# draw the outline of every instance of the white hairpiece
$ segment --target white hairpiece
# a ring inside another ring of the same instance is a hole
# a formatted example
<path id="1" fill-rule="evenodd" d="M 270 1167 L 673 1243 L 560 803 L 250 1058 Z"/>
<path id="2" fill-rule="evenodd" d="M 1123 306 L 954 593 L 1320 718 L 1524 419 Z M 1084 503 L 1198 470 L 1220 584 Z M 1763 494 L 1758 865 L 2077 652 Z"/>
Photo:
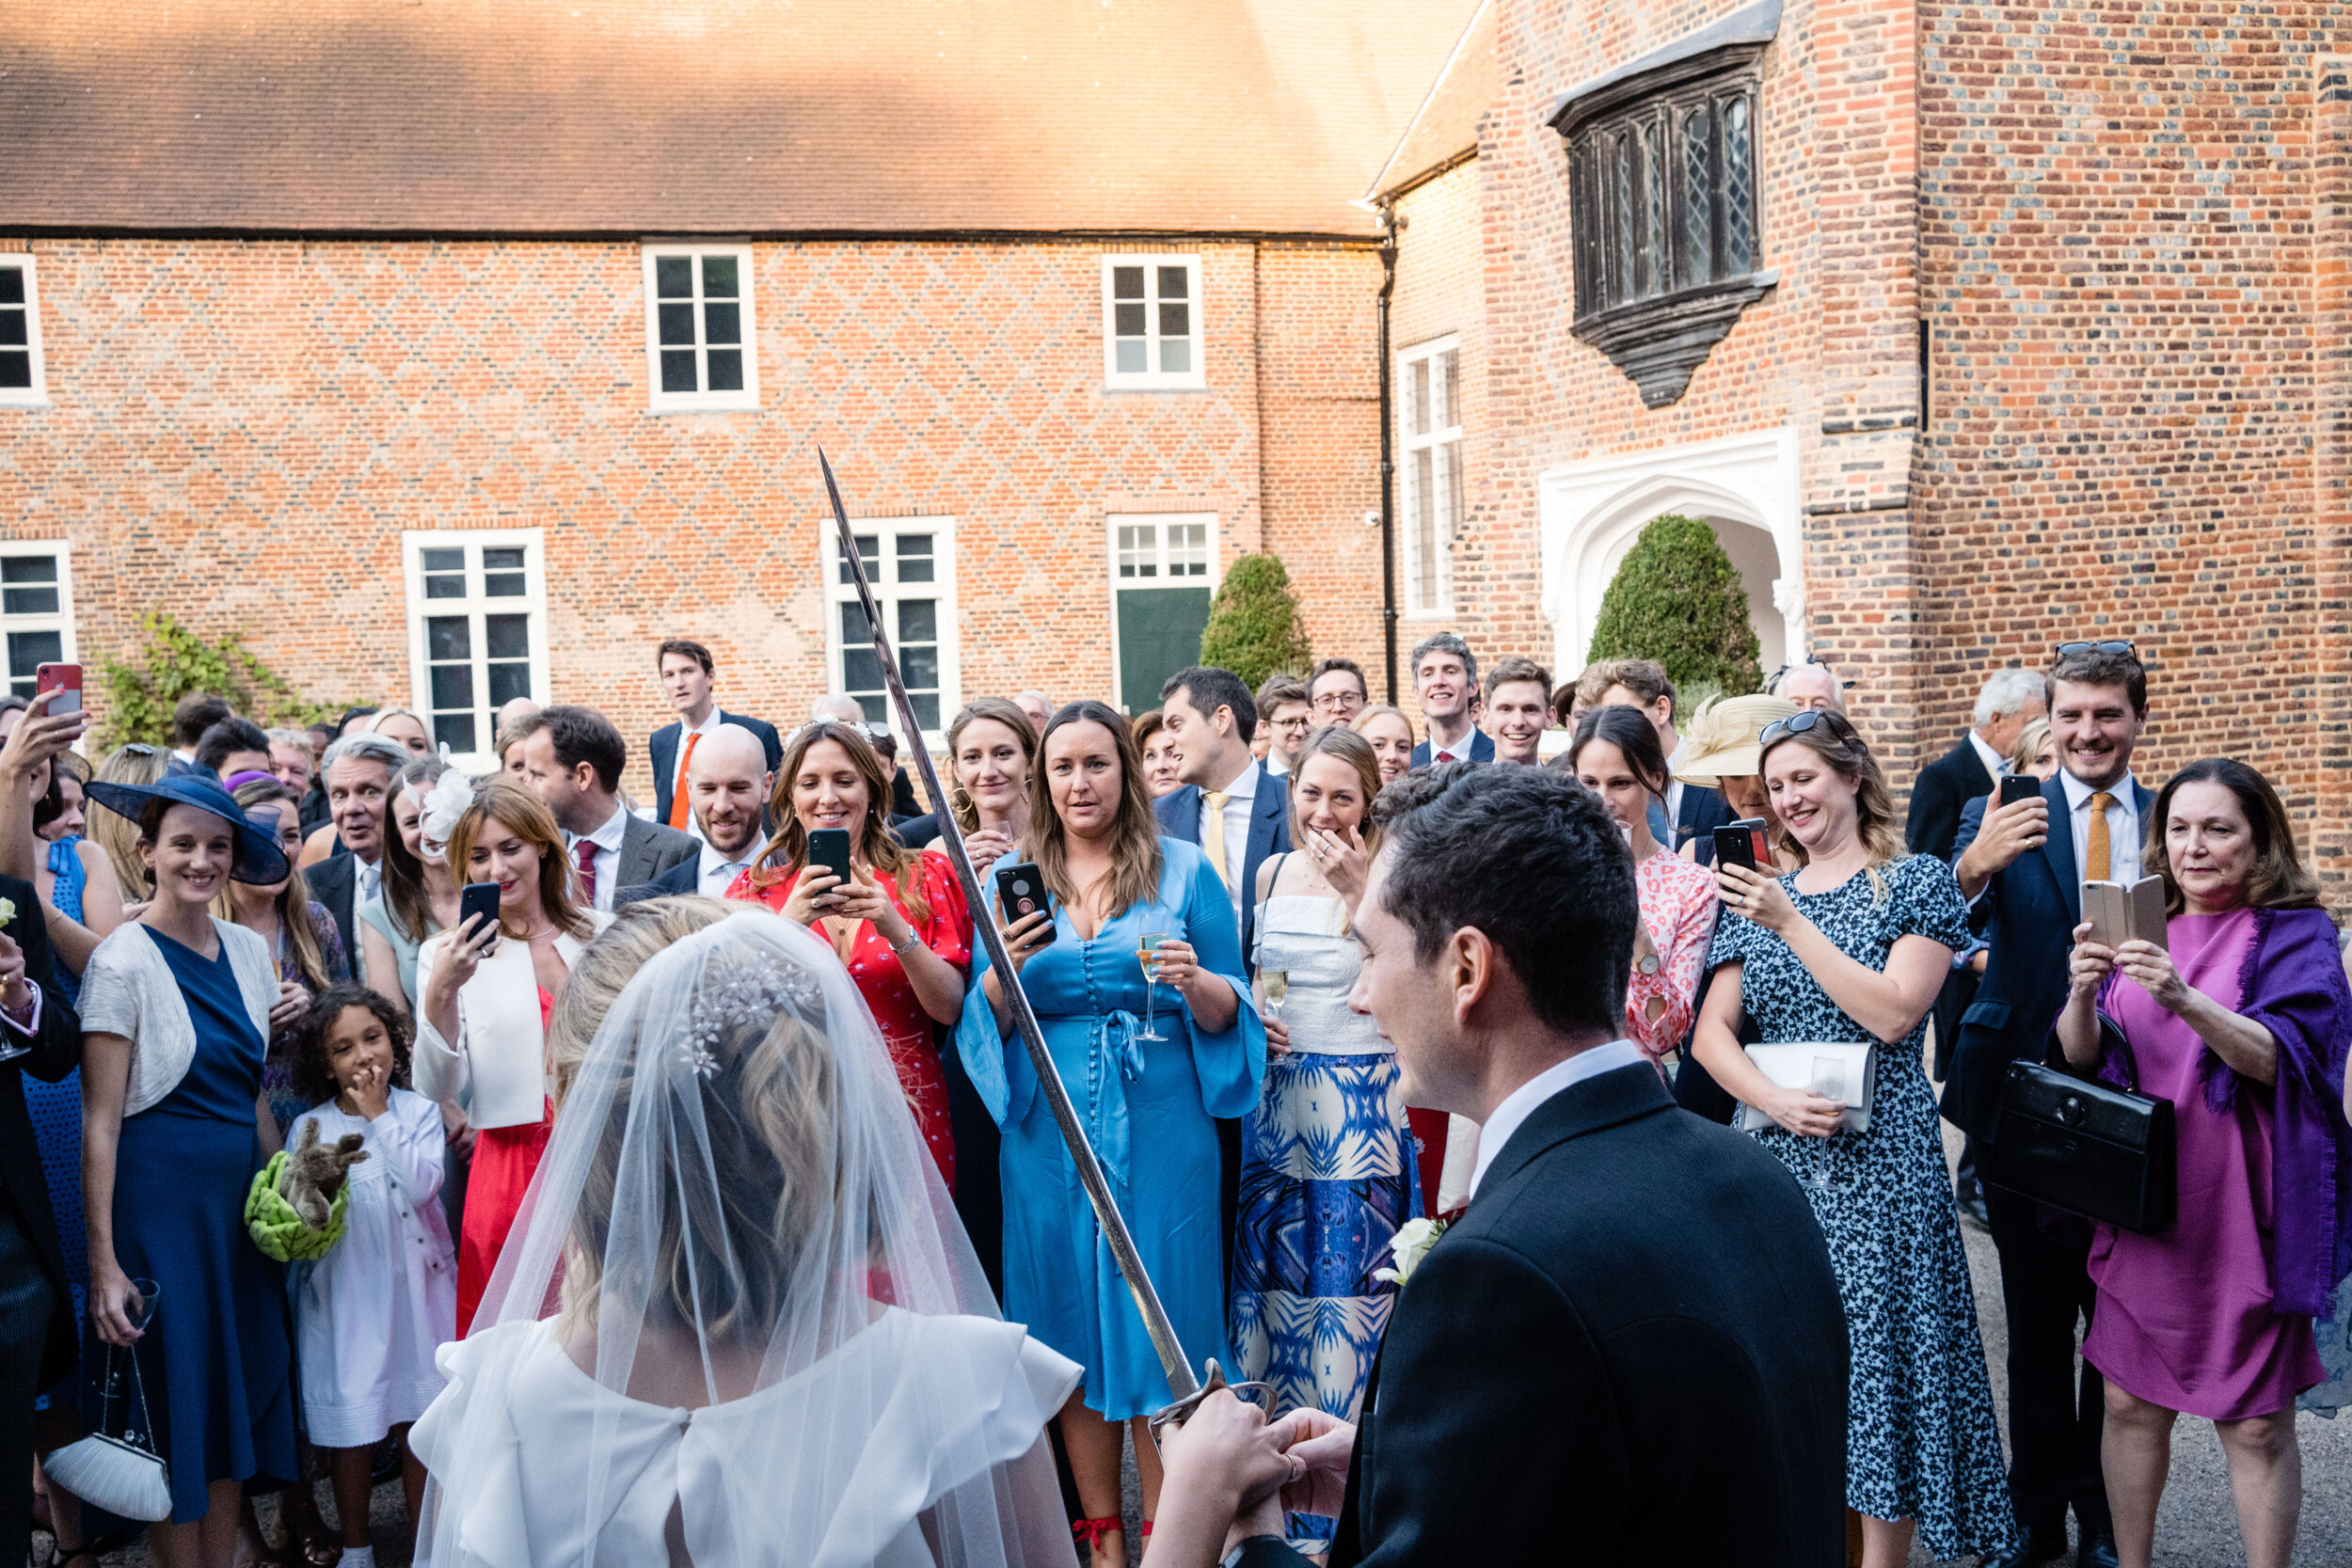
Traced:
<path id="1" fill-rule="evenodd" d="M 447 846 L 461 816 L 473 800 L 473 785 L 463 772 L 453 768 L 443 772 L 419 799 L 420 811 L 421 858 L 430 863 L 445 863 Z"/>

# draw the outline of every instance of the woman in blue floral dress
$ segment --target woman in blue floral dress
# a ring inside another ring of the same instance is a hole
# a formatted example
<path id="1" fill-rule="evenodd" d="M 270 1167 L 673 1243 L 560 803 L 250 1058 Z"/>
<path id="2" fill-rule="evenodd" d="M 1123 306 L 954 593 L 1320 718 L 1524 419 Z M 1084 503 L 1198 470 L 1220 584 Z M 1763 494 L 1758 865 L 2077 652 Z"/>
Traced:
<path id="1" fill-rule="evenodd" d="M 1915 1528 L 1940 1560 L 2006 1548 L 2015 1528 L 1969 1275 L 1951 1196 L 1937 1112 L 1922 1063 L 1923 1022 L 1955 951 L 1967 943 L 1966 911 L 1950 870 L 1934 857 L 1904 857 L 1884 779 L 1861 738 L 1841 715 L 1822 710 L 1776 721 L 1762 732 L 1764 778 L 1798 871 L 1777 880 L 1737 866 L 1717 866 L 1724 910 L 1708 961 L 1723 973 L 1709 992 L 1693 1037 L 1697 1057 L 1726 1091 L 1772 1119 L 1756 1135 L 1803 1182 L 1830 1245 L 1851 1333 L 1847 1502 L 1864 1517 L 1865 1568 L 1897 1568 L 1907 1560 Z M 1808 1088 L 1777 1086 L 1747 1058 L 1736 1037 L 1743 1008 L 1769 1042 L 1879 1042 L 1867 1132 L 1839 1132 L 1841 1104 Z"/>

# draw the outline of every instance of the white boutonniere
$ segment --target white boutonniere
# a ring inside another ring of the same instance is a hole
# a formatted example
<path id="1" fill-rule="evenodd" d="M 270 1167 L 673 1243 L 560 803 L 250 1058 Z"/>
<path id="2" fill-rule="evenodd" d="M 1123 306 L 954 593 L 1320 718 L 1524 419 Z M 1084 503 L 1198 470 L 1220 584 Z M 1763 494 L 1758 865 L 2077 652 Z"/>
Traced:
<path id="1" fill-rule="evenodd" d="M 0 927 L 13 923 L 16 919 L 17 911 L 12 900 L 0 896 Z"/>
<path id="2" fill-rule="evenodd" d="M 1391 1238 L 1390 1244 L 1395 1266 L 1374 1271 L 1374 1279 L 1392 1283 L 1402 1290 L 1447 1228 L 1446 1221 L 1416 1218 L 1400 1227 Z"/>

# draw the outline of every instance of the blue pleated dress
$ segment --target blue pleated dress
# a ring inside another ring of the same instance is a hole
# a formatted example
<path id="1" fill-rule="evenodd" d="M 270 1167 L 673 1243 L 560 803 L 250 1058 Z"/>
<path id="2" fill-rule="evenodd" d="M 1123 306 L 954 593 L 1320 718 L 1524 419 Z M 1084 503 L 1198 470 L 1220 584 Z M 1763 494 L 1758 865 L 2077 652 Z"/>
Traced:
<path id="1" fill-rule="evenodd" d="M 262 1165 L 255 1121 L 266 1045 L 247 1015 L 226 948 L 210 960 L 151 927 L 150 934 L 172 969 L 194 1026 L 198 1046 L 187 1072 L 165 1101 L 121 1123 L 114 1196 L 114 1236 L 118 1262 L 127 1276 L 153 1278 L 160 1287 L 155 1313 L 136 1349 L 146 1396 L 170 1474 L 174 1523 L 190 1523 L 208 1513 L 208 1481 L 294 1475 L 294 1419 L 291 1340 L 283 1269 L 258 1251 L 242 1222 L 243 1204 L 252 1175 Z"/>
<path id="2" fill-rule="evenodd" d="M 1213 1118 L 1243 1117 L 1255 1105 L 1266 1065 L 1265 1037 L 1244 977 L 1238 928 L 1225 889 L 1195 845 L 1161 837 L 1164 867 L 1157 898 L 1126 911 L 1084 942 L 1057 908 L 1056 942 L 1028 961 L 1021 976 L 1057 1069 L 1107 1175 L 1141 1257 L 1196 1372 L 1210 1355 L 1229 1370 L 1236 1365 L 1226 1329 L 1219 1207 L 1219 1152 Z M 1005 1314 L 1045 1344 L 1085 1366 L 1084 1403 L 1114 1422 L 1152 1412 L 1170 1402 L 1169 1385 L 1085 1196 L 1021 1042 L 1002 1036 L 980 985 L 988 958 L 978 950 L 956 1046 L 984 1102 L 1003 1131 L 1000 1157 L 1005 1228 Z M 1190 942 L 1203 969 L 1231 982 L 1241 1001 L 1235 1024 L 1219 1034 L 1198 1029 L 1172 988 L 1154 986 L 1151 999 L 1163 1041 L 1139 1040 L 1147 1006 L 1136 939 L 1152 929 Z"/>

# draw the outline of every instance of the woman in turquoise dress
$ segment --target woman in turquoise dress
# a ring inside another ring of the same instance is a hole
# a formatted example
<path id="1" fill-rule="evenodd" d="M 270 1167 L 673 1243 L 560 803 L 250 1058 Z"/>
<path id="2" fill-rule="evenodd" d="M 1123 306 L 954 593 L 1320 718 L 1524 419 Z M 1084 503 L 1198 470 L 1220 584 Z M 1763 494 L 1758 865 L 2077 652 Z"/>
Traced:
<path id="1" fill-rule="evenodd" d="M 139 853 L 153 874 L 154 895 L 139 918 L 121 927 L 92 954 L 82 985 L 86 1118 L 85 1186 L 89 1311 L 98 1338 L 135 1354 L 158 1449 L 169 1466 L 172 1515 L 151 1532 L 159 1562 L 230 1568 L 236 1554 L 242 1484 L 258 1475 L 289 1477 L 294 1464 L 292 1352 L 283 1269 L 263 1257 L 246 1233 L 241 1212 L 251 1177 L 278 1143 L 261 1088 L 269 1011 L 279 996 L 277 970 L 262 939 L 209 912 L 226 880 L 273 883 L 287 876 L 287 857 L 215 784 L 183 774 L 147 786 L 92 784 L 92 800 L 139 821 Z M 133 1279 L 155 1280 L 160 1291 L 143 1329 Z"/>
<path id="2" fill-rule="evenodd" d="M 1158 836 L 1139 756 L 1125 720 L 1104 704 L 1067 705 L 1046 726 L 1031 784 L 1033 850 L 1053 907 L 1006 923 L 1006 944 L 1055 1060 L 1188 1359 L 1235 1366 L 1225 1326 L 1216 1117 L 1239 1117 L 1253 1109 L 1266 1065 L 1266 1040 L 1244 976 L 1238 929 L 1224 885 L 1196 846 Z M 1077 1179 L 982 948 L 956 1039 L 962 1061 L 1002 1132 L 1006 1313 L 1043 1343 L 1085 1365 L 1085 1381 L 1058 1418 L 1086 1518 L 1075 1528 L 1097 1564 L 1126 1562 L 1120 1518 L 1121 1423 L 1133 1422 L 1147 1525 L 1158 1503 L 1157 1455 L 1140 1419 L 1170 1401 L 1168 1383 Z M 1147 988 L 1137 948 L 1154 935 L 1157 984 Z"/>

